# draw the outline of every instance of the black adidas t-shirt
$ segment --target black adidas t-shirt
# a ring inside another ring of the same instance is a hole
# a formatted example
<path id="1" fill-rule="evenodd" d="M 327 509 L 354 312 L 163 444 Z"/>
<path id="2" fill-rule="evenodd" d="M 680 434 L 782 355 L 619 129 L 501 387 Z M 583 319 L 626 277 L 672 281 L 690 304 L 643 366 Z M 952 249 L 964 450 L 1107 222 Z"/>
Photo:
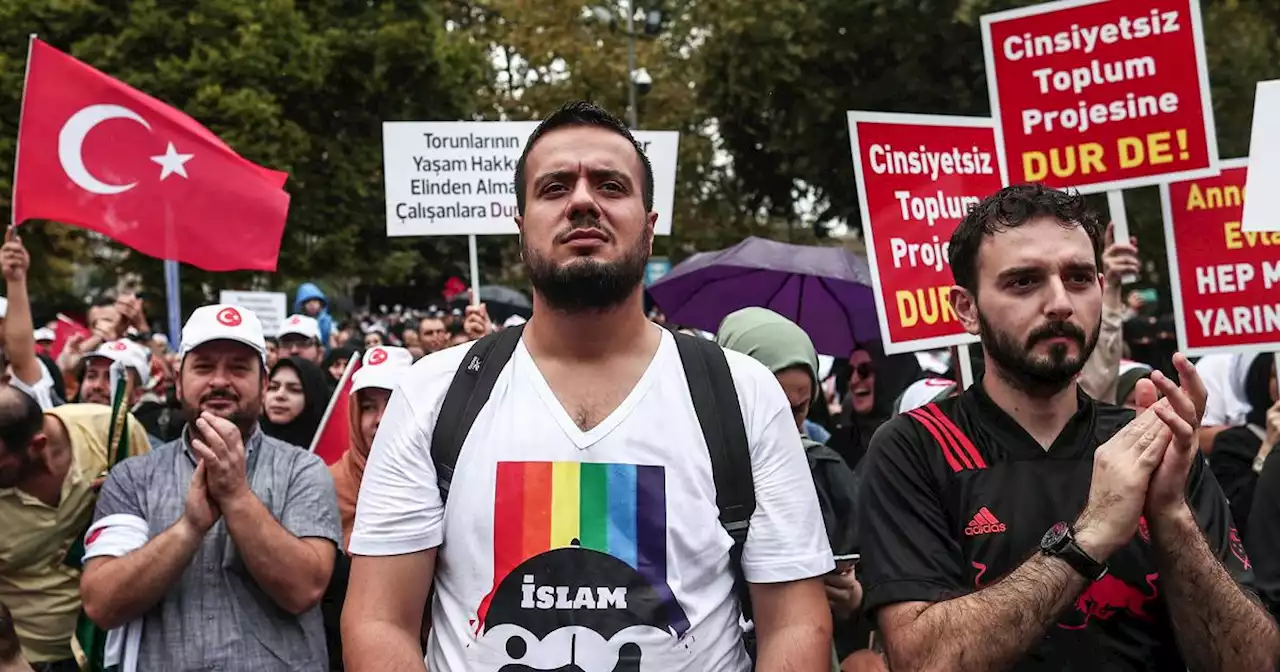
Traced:
<path id="1" fill-rule="evenodd" d="M 870 612 L 888 604 L 907 601 L 937 602 L 961 596 L 996 582 L 1037 552 L 1042 535 L 1058 521 L 1073 522 L 1088 498 L 1095 450 L 1135 416 L 1132 411 L 1097 402 L 1079 392 L 1079 409 L 1047 452 L 981 390 L 980 382 L 958 397 L 932 404 L 886 423 L 876 434 L 865 462 L 859 511 L 863 558 L 858 574 L 865 590 L 864 608 Z M 1149 534 L 1144 520 L 1133 540 L 1109 558 L 1110 574 L 1086 588 L 1014 670 L 1185 670 L 1161 594 L 1161 584 L 1149 544 Z M 1211 546 L 1237 580 L 1247 585 L 1252 581 L 1247 556 L 1231 521 L 1228 503 L 1203 460 L 1195 460 L 1188 481 L 1188 499 Z"/>

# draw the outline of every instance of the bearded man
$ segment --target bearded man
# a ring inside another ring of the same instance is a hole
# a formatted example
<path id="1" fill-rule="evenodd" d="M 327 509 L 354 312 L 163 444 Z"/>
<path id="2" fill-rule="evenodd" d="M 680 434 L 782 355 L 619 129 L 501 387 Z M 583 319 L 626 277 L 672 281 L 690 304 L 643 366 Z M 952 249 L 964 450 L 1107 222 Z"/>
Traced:
<path id="1" fill-rule="evenodd" d="M 1231 520 L 1228 504 L 1198 450 L 1196 431 L 1206 398 L 1203 385 L 1185 355 L 1173 357 L 1182 386 L 1157 372 L 1139 384 L 1139 413 L 1094 401 L 1075 382 L 1098 339 L 1102 300 L 1102 227 L 1080 196 L 1039 186 L 1014 186 L 999 191 L 972 210 L 953 234 L 949 254 L 956 284 L 951 303 L 967 331 L 981 337 L 987 373 L 961 396 L 929 404 L 890 421 L 874 438 L 865 465 L 860 515 L 863 545 L 864 608 L 876 618 L 892 668 L 915 670 L 1250 670 L 1275 669 L 1278 646 L 1276 624 L 1248 593 L 1250 564 Z"/>
<path id="2" fill-rule="evenodd" d="M 424 670 L 419 638 L 430 586 L 435 583 L 426 667 L 435 672 L 493 669 L 588 669 L 746 672 L 751 665 L 740 627 L 734 564 L 740 564 L 754 609 L 759 669 L 830 671 L 831 621 L 821 576 L 835 568 L 811 478 L 787 397 L 770 370 L 743 354 L 719 351 L 737 395 L 715 401 L 742 412 L 757 504 L 739 563 L 729 556 L 733 541 L 720 522 L 711 462 L 673 334 L 647 320 L 643 310 L 643 275 L 658 214 L 653 209 L 653 174 L 642 148 L 615 117 L 589 103 L 571 103 L 544 120 L 528 141 L 514 173 L 523 256 L 534 291 L 534 312 L 499 369 L 486 404 L 477 411 L 448 491 L 440 486 L 433 456 L 435 428 L 451 384 L 483 366 L 467 345 L 428 355 L 397 380 L 364 474 L 350 546 L 352 569 L 342 626 L 347 671 Z"/>
<path id="3" fill-rule="evenodd" d="M 99 497 L 93 523 L 86 537 L 86 564 L 80 587 L 86 614 L 103 629 L 125 628 L 128 651 L 123 656 L 144 670 L 251 670 L 278 671 L 323 669 L 328 662 L 319 604 L 332 572 L 340 530 L 334 484 L 323 461 L 314 454 L 265 436 L 258 425 L 265 385 L 266 345 L 256 315 L 227 304 L 197 308 L 183 329 L 177 389 L 188 421 L 183 436 L 142 457 L 125 460 L 110 471 Z"/>

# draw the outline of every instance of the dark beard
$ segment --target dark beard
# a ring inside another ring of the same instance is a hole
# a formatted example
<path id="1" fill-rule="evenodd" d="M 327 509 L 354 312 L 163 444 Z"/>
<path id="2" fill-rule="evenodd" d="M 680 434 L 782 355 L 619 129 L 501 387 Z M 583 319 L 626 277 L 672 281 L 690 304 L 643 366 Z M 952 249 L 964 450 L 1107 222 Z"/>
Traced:
<path id="1" fill-rule="evenodd" d="M 522 242 L 522 253 L 530 283 L 550 309 L 570 313 L 608 310 L 624 303 L 642 283 L 650 249 L 648 227 L 621 259 L 606 264 L 590 258 L 575 259 L 564 265 L 557 265 L 549 259 L 539 255 Z M 574 228 L 598 227 L 598 220 L 590 215 L 573 219 Z"/>
<path id="2" fill-rule="evenodd" d="M 1091 337 L 1087 338 L 1082 329 L 1070 322 L 1051 322 L 1040 327 L 1029 335 L 1025 344 L 1018 343 L 1013 336 L 994 328 L 979 311 L 978 317 L 981 331 L 981 342 L 988 357 L 997 365 L 994 373 L 1000 376 L 1016 389 L 1032 397 L 1045 398 L 1062 391 L 1072 384 L 1096 346 L 1100 331 L 1100 320 Z M 1070 358 L 1064 345 L 1051 346 L 1047 359 L 1030 356 L 1031 349 L 1040 341 L 1056 337 L 1064 337 L 1075 341 L 1080 349 L 1079 358 Z"/>
<path id="3" fill-rule="evenodd" d="M 231 416 L 226 418 L 237 426 L 240 432 L 242 441 L 246 442 L 255 430 L 261 413 L 262 401 L 260 394 L 255 403 L 246 407 L 240 404 L 241 400 L 216 393 L 207 394 L 196 404 L 192 405 L 186 399 L 182 400 L 183 409 L 188 431 L 196 427 L 195 422 L 203 411 L 201 406 L 204 402 L 214 399 L 224 399 L 233 400 L 237 405 Z M 198 434 L 193 438 L 200 438 Z"/>

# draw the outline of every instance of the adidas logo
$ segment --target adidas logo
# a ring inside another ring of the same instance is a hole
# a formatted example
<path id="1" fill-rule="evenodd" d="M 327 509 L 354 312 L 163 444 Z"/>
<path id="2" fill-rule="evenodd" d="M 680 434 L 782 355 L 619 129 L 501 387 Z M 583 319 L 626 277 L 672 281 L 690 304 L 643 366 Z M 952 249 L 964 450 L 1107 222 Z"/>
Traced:
<path id="1" fill-rule="evenodd" d="M 966 536 L 976 536 L 995 533 L 1001 533 L 1007 531 L 1007 526 L 999 521 L 989 510 L 987 507 L 982 507 L 968 524 L 964 531 Z"/>
<path id="2" fill-rule="evenodd" d="M 473 356 L 470 362 L 467 367 L 467 370 L 471 372 L 478 372 L 481 367 L 481 362 L 479 357 Z"/>

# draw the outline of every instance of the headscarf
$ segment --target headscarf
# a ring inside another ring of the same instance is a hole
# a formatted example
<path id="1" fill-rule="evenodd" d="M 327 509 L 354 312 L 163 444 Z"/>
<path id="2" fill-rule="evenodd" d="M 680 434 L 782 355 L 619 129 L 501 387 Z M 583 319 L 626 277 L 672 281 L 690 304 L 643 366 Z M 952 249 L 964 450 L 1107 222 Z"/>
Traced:
<path id="1" fill-rule="evenodd" d="M 367 389 L 391 390 L 395 379 L 409 369 L 413 361 L 408 351 L 396 346 L 377 346 L 364 353 L 361 369 L 354 374 L 352 391 L 347 404 L 349 417 L 349 435 L 350 447 L 337 462 L 329 467 L 335 486 L 343 535 L 342 550 L 347 549 L 352 531 L 359 491 L 371 444 L 365 441 L 360 430 L 360 413 L 359 394 Z M 376 364 L 370 363 L 375 351 L 386 355 Z"/>
<path id="2" fill-rule="evenodd" d="M 332 392 L 324 373 L 318 366 L 311 362 L 295 356 L 279 360 L 269 373 L 269 380 L 283 367 L 293 368 L 298 376 L 304 393 L 304 405 L 300 414 L 288 423 L 278 424 L 271 421 L 264 412 L 261 423 L 262 429 L 265 434 L 274 438 L 305 449 L 309 448 L 321 422 Z"/>
<path id="3" fill-rule="evenodd" d="M 355 356 L 358 350 L 350 347 L 342 346 L 331 349 L 325 356 L 323 362 L 323 370 L 327 379 L 331 386 L 337 386 L 338 379 L 329 374 L 329 370 L 334 363 L 341 360 L 349 360 Z"/>
<path id="4" fill-rule="evenodd" d="M 875 374 L 873 407 L 866 415 L 854 413 L 852 395 L 847 393 L 853 370 L 846 359 L 836 363 L 840 366 L 836 386 L 844 395 L 843 409 L 838 423 L 828 444 L 838 451 L 849 465 L 855 468 L 869 448 L 870 440 L 880 426 L 894 415 L 895 402 L 911 384 L 922 377 L 923 373 L 918 361 L 912 353 L 886 355 L 878 342 L 870 342 L 857 346 L 855 350 L 864 350 L 870 355 Z"/>
<path id="5" fill-rule="evenodd" d="M 813 381 L 811 400 L 816 398 L 819 391 L 817 373 L 819 369 L 818 356 L 810 338 L 800 327 L 781 315 L 765 308 L 748 307 L 727 315 L 719 327 L 716 339 L 719 346 L 745 354 L 762 363 L 773 373 L 797 366 L 806 367 Z"/>
<path id="6" fill-rule="evenodd" d="M 1197 362 L 1195 366 L 1208 392 L 1207 404 L 1202 426 L 1226 425 L 1231 426 L 1242 426 L 1250 409 L 1248 401 L 1244 399 L 1243 388 L 1244 375 L 1252 361 L 1253 355 L 1227 354 L 1228 353 L 1206 355 Z"/>
<path id="7" fill-rule="evenodd" d="M 359 392 L 355 392 L 348 403 L 350 447 L 337 462 L 329 467 L 335 486 L 343 536 L 342 549 L 347 550 L 352 530 L 359 490 L 371 445 L 363 439 L 360 429 L 360 406 L 358 398 Z"/>
<path id="8" fill-rule="evenodd" d="M 1244 397 L 1251 407 L 1246 416 L 1246 422 L 1266 430 L 1266 415 L 1273 403 L 1270 392 L 1270 379 L 1274 364 L 1274 355 L 1270 353 L 1264 353 L 1256 356 L 1250 364 L 1245 374 L 1241 385 Z"/>
<path id="9" fill-rule="evenodd" d="M 763 308 L 749 307 L 730 314 L 722 322 L 717 334 L 717 343 L 725 348 L 749 355 L 775 373 L 797 366 L 806 367 L 813 381 L 811 400 L 817 398 L 820 392 L 818 375 L 819 360 L 811 339 L 799 326 L 779 314 Z M 830 545 L 836 554 L 856 552 L 857 531 L 855 510 L 858 494 L 857 480 L 851 469 L 837 452 L 801 433 L 801 437 Z"/>
<path id="10" fill-rule="evenodd" d="M 1138 382 L 1143 379 L 1149 379 L 1153 371 L 1152 367 L 1142 363 L 1126 360 L 1120 362 L 1118 370 L 1116 398 L 1113 403 L 1119 406 L 1124 405 L 1125 400 L 1135 388 Z"/>

